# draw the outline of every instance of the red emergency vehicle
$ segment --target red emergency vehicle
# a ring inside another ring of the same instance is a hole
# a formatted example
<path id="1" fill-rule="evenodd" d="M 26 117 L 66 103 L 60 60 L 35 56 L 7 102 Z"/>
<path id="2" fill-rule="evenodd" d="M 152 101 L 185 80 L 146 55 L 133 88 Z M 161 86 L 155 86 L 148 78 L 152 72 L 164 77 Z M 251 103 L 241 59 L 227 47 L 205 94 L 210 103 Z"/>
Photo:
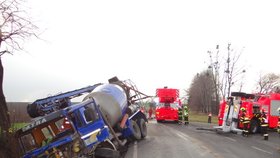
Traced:
<path id="1" fill-rule="evenodd" d="M 222 126 L 223 122 L 225 108 L 227 103 L 224 99 L 220 104 L 218 116 L 218 125 L 221 126 Z"/>
<path id="2" fill-rule="evenodd" d="M 246 116 L 250 118 L 250 131 L 251 133 L 255 133 L 260 131 L 260 122 L 259 118 L 261 117 L 261 112 L 265 112 L 266 115 L 268 120 L 269 128 L 277 128 L 278 118 L 278 116 L 272 116 L 272 107 L 275 107 L 274 108 L 280 104 L 280 94 L 278 93 L 272 93 L 268 95 L 258 94 L 248 94 L 240 92 L 232 92 L 235 94 L 232 96 L 239 96 L 240 98 L 240 105 L 239 109 L 241 109 L 243 106 L 246 110 Z M 226 101 L 222 101 L 220 105 L 220 109 L 218 117 L 219 121 L 219 125 L 220 127 L 223 123 L 223 118 L 224 112 L 227 107 L 227 105 Z M 242 125 L 243 124 L 239 123 L 238 127 L 242 129 Z M 239 116 L 241 115 L 241 111 L 239 111 Z"/>
<path id="3" fill-rule="evenodd" d="M 180 90 L 171 88 L 163 87 L 165 88 L 160 88 L 156 90 L 156 96 L 158 97 L 159 101 L 159 103 L 157 107 L 156 108 L 156 118 L 157 122 L 168 121 L 173 121 L 178 122 L 178 109 L 180 105 L 181 107 L 181 102 L 179 98 L 179 91 Z"/>
<path id="4" fill-rule="evenodd" d="M 256 98 L 254 102 L 253 103 L 253 114 L 260 113 L 264 111 L 267 117 L 268 121 L 269 128 L 276 128 L 278 123 L 278 116 L 272 116 L 272 108 L 273 106 L 278 104 L 279 106 L 280 98 L 280 94 L 278 93 L 272 93 L 268 95 L 256 95 Z"/>

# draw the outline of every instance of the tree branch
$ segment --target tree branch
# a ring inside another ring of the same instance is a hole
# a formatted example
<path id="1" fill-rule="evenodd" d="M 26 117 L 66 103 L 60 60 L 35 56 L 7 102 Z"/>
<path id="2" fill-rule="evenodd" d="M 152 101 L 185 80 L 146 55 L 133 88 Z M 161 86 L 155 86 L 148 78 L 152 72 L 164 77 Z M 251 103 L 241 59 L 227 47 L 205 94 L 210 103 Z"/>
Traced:
<path id="1" fill-rule="evenodd" d="M 5 50 L 4 51 L 0 51 L 0 56 L 4 55 L 3 54 L 7 53 L 11 54 L 9 51 Z"/>
<path id="2" fill-rule="evenodd" d="M 34 31 L 38 29 L 38 27 L 34 25 L 28 17 L 26 11 L 20 8 L 21 4 L 21 0 L 6 0 L 0 3 L 0 9 L 2 17 L 3 21 L 1 25 L 0 24 L 0 28 L 1 34 L 0 41 L 6 44 L 7 53 L 8 52 L 12 54 L 15 50 L 21 50 L 23 49 L 21 43 L 22 42 L 28 37 L 29 37 L 33 36 L 38 37 Z M 3 45 L 0 45 L 0 49 L 1 47 Z"/>

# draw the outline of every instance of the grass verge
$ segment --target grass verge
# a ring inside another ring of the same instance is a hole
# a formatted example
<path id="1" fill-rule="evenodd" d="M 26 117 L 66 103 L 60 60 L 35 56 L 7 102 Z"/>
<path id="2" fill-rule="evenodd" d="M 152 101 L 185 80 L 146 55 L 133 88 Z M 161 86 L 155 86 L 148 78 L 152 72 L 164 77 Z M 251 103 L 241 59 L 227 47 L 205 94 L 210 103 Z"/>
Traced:
<path id="1" fill-rule="evenodd" d="M 189 117 L 189 121 L 192 122 L 199 122 L 208 123 L 208 114 L 199 113 L 195 112 L 190 112 Z M 216 115 L 212 115 L 211 123 L 218 124 L 218 119 Z"/>

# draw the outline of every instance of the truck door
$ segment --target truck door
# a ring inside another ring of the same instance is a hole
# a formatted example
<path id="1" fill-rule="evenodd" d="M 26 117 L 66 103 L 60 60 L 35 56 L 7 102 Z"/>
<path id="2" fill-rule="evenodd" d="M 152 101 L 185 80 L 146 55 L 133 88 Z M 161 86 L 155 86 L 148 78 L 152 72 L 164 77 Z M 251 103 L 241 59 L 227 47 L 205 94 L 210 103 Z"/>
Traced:
<path id="1" fill-rule="evenodd" d="M 92 102 L 80 108 L 78 113 L 79 115 L 80 125 L 78 125 L 78 130 L 81 136 L 81 138 L 84 142 L 87 147 L 90 147 L 99 142 L 102 142 L 109 137 L 109 132 L 108 128 L 105 124 L 94 102 Z"/>

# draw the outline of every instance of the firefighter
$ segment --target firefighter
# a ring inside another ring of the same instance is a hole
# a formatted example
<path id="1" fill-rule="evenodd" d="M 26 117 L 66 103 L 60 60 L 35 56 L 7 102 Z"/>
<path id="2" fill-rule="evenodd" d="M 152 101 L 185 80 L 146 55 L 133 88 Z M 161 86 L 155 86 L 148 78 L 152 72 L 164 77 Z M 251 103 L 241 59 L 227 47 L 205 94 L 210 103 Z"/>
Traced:
<path id="1" fill-rule="evenodd" d="M 189 114 L 188 110 L 189 112 L 187 105 L 184 105 L 183 108 L 183 114 L 184 120 L 184 124 L 187 125 L 189 124 L 189 117 L 188 119 L 189 115 Z"/>
<path id="2" fill-rule="evenodd" d="M 179 106 L 178 109 L 178 123 L 181 124 L 183 120 L 183 110 L 181 106 Z"/>
<path id="3" fill-rule="evenodd" d="M 243 106 L 240 110 L 242 111 L 240 119 L 240 121 L 243 125 L 243 130 L 242 135 L 247 137 L 249 133 L 249 126 L 250 120 L 246 115 L 246 110 Z"/>
<path id="4" fill-rule="evenodd" d="M 268 129 L 268 121 L 267 116 L 263 108 L 262 111 L 261 115 L 259 119 L 260 119 L 261 132 L 264 137 L 264 140 L 268 140 L 268 131 L 267 133 Z"/>
<path id="5" fill-rule="evenodd" d="M 149 115 L 148 119 L 152 119 L 153 109 L 153 108 L 150 104 L 149 112 L 148 110 Z"/>
<path id="6" fill-rule="evenodd" d="M 184 106 L 180 107 L 179 106 L 178 113 L 179 124 L 183 124 L 188 125 L 189 123 L 188 113 L 188 109 L 187 105 L 182 105 Z"/>
<path id="7" fill-rule="evenodd" d="M 212 114 L 211 111 L 208 115 L 208 123 L 211 123 Z"/>

